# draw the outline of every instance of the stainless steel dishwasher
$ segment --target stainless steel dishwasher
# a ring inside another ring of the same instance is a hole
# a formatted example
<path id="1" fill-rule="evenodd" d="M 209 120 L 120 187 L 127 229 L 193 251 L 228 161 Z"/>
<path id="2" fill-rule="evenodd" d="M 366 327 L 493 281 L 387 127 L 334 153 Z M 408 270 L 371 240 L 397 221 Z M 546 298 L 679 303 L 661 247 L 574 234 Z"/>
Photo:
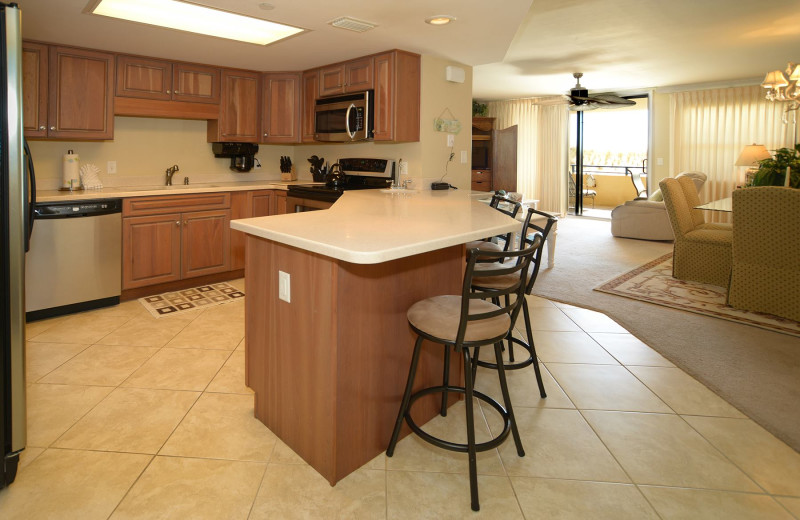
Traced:
<path id="1" fill-rule="evenodd" d="M 26 316 L 28 321 L 112 305 L 118 304 L 121 290 L 121 199 L 102 199 L 74 202 L 52 203 L 37 203 L 34 210 L 34 221 L 30 250 L 26 257 Z"/>

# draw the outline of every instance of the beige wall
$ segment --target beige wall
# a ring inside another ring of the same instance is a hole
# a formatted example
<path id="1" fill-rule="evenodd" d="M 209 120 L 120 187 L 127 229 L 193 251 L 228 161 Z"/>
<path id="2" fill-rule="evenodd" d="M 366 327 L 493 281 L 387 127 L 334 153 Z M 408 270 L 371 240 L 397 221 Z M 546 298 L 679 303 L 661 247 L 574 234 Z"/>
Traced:
<path id="1" fill-rule="evenodd" d="M 366 156 L 408 161 L 409 175 L 418 187 L 429 187 L 431 181 L 443 176 L 449 149 L 446 145 L 446 134 L 433 130 L 433 120 L 447 108 L 462 122 L 462 130 L 455 138 L 454 161 L 449 164 L 446 181 L 462 189 L 470 187 L 470 153 L 465 164 L 460 163 L 460 152 L 471 150 L 471 133 L 472 67 L 429 56 L 422 56 L 421 65 L 421 142 L 394 144 L 373 142 L 350 144 L 317 144 L 290 146 L 260 145 L 257 157 L 263 166 L 246 173 L 236 173 L 229 170 L 230 159 L 214 159 L 210 144 L 206 142 L 206 121 L 121 117 L 115 117 L 115 135 L 113 141 L 30 141 L 40 189 L 54 189 L 60 186 L 62 157 L 70 149 L 80 156 L 81 164 L 92 163 L 101 170 L 101 182 L 107 186 L 151 185 L 164 183 L 164 170 L 176 163 L 180 168 L 175 182 L 182 182 L 187 175 L 191 183 L 233 181 L 276 180 L 280 178 L 279 157 L 286 154 L 292 158 L 299 180 L 310 180 L 308 157 L 315 155 L 323 157 L 331 163 L 342 157 Z M 466 70 L 466 80 L 462 85 L 445 81 L 446 65 L 456 65 Z M 107 174 L 107 161 L 117 161 L 117 174 Z"/>

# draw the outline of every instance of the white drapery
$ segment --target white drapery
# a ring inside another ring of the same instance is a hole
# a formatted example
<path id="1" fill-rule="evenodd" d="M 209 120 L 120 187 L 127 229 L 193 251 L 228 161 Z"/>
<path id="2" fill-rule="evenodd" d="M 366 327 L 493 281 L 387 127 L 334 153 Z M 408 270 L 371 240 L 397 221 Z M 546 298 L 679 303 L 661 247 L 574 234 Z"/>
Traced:
<path id="1" fill-rule="evenodd" d="M 538 207 L 546 211 L 562 214 L 566 213 L 566 174 L 568 167 L 567 155 L 568 139 L 568 109 L 564 104 L 546 105 L 535 104 L 533 99 L 510 100 L 489 102 L 487 116 L 495 118 L 495 128 L 502 129 L 518 125 L 517 162 L 517 190 L 522 193 L 525 199 L 539 199 Z"/>
<path id="2" fill-rule="evenodd" d="M 706 202 L 730 196 L 742 173 L 734 163 L 745 146 L 754 143 L 765 145 L 768 150 L 793 146 L 793 125 L 782 122 L 786 104 L 766 101 L 762 87 L 750 86 L 680 92 L 672 94 L 670 103 L 672 124 L 671 162 L 675 175 L 681 171 L 696 170 L 706 173 L 708 179 L 700 194 L 701 202 Z"/>

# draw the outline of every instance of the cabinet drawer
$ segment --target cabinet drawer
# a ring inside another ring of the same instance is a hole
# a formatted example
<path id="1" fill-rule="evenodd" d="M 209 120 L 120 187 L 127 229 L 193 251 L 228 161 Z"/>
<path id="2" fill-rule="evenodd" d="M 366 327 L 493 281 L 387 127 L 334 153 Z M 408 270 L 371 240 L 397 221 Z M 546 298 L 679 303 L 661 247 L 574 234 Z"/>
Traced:
<path id="1" fill-rule="evenodd" d="M 230 205 L 230 192 L 215 193 L 169 196 L 158 196 L 142 197 L 123 199 L 123 217 L 152 215 L 175 212 L 222 209 L 228 209 Z"/>
<path id="2" fill-rule="evenodd" d="M 491 183 L 484 181 L 475 181 L 473 180 L 471 184 L 471 189 L 474 191 L 487 191 L 485 192 L 491 191 Z"/>
<path id="3" fill-rule="evenodd" d="M 485 182 L 490 182 L 492 178 L 492 172 L 488 170 L 472 170 L 472 175 L 471 180 L 474 182 L 482 181 Z"/>

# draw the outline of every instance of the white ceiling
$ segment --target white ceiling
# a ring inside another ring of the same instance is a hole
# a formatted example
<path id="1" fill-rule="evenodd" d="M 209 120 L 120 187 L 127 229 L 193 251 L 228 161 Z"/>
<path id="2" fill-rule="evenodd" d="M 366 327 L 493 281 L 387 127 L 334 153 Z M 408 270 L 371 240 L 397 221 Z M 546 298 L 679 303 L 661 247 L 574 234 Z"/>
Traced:
<path id="1" fill-rule="evenodd" d="M 271 0 L 274 10 L 259 9 L 260 0 L 203 0 L 197 3 L 309 29 L 307 33 L 266 47 L 240 43 L 100 17 L 83 12 L 91 0 L 17 0 L 23 11 L 23 37 L 30 39 L 135 54 L 265 71 L 301 70 L 394 48 L 442 57 L 474 66 L 474 98 L 485 100 L 565 93 L 573 85 L 572 72 L 584 72 L 583 84 L 592 91 L 628 91 L 649 88 L 723 81 L 759 81 L 769 69 L 784 68 L 788 60 L 800 61 L 800 0 L 543 0 L 403 0 Z M 375 23 L 379 26 L 364 34 L 331 27 L 328 22 L 343 15 Z M 457 17 L 455 24 L 437 28 L 424 23 L 425 17 L 445 13 Z"/>

